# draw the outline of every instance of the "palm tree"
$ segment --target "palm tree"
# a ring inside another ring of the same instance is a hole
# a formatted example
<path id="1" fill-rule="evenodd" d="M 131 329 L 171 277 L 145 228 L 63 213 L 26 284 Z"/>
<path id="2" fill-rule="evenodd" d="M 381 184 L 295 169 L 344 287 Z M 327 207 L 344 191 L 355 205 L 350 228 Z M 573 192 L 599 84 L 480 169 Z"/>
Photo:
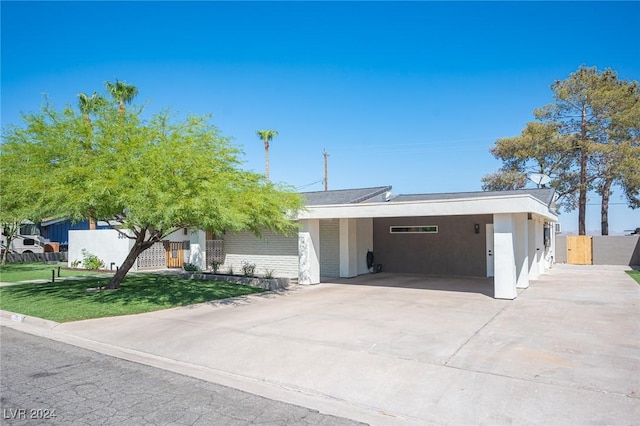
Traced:
<path id="1" fill-rule="evenodd" d="M 275 130 L 271 130 L 268 129 L 264 130 L 260 130 L 256 131 L 256 133 L 260 139 L 264 142 L 265 154 L 265 173 L 266 181 L 269 182 L 269 145 L 270 141 L 272 141 L 275 136 L 278 136 L 278 132 Z"/>
<path id="2" fill-rule="evenodd" d="M 112 97 L 119 103 L 119 110 L 122 114 L 125 109 L 125 104 L 130 104 L 135 97 L 138 93 L 138 90 L 136 86 L 128 84 L 125 82 L 118 81 L 116 78 L 115 84 L 107 81 L 106 84 L 107 88 Z"/>
<path id="3" fill-rule="evenodd" d="M 95 91 L 91 96 L 86 95 L 88 94 L 82 93 L 78 94 L 79 102 L 78 106 L 80 111 L 84 116 L 87 123 L 91 123 L 90 115 L 97 110 L 100 105 L 104 102 L 104 99 L 97 94 Z"/>
<path id="4" fill-rule="evenodd" d="M 88 153 L 90 153 L 92 149 L 91 136 L 91 120 L 90 115 L 97 110 L 104 101 L 104 99 L 95 92 L 90 96 L 84 93 L 77 94 L 79 102 L 78 104 L 80 112 L 82 113 L 87 124 L 88 124 L 90 133 L 87 139 L 85 148 Z M 90 212 L 89 219 L 89 230 L 96 230 L 96 222 L 94 214 Z M 93 213 L 93 208 L 89 210 Z"/>

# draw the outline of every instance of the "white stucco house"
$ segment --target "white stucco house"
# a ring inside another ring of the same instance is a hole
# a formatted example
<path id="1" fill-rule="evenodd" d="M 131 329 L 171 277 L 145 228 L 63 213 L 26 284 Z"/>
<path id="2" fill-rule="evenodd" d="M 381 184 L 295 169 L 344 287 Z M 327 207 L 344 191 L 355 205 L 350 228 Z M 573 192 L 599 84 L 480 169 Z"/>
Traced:
<path id="1" fill-rule="evenodd" d="M 270 272 L 275 276 L 294 278 L 301 284 L 315 284 L 328 281 L 336 277 L 348 277 L 377 272 L 454 276 L 493 277 L 495 298 L 515 299 L 518 288 L 524 288 L 554 263 L 555 234 L 553 226 L 557 219 L 553 189 L 533 189 L 509 191 L 398 195 L 391 195 L 391 186 L 378 187 L 301 193 L 306 201 L 306 210 L 298 215 L 299 230 L 295 235 L 283 236 L 267 232 L 259 239 L 249 232 L 229 233 L 218 237 L 201 230 L 181 230 L 171 235 L 168 241 L 143 253 L 136 267 L 181 267 L 183 262 L 194 263 L 207 270 L 215 259 L 222 271 L 241 272 L 243 263 L 256 264 L 256 274 Z M 114 231 L 70 231 L 69 260 L 77 258 L 81 248 L 91 240 L 95 254 L 100 255 L 100 247 L 110 246 L 105 241 L 118 237 Z M 126 254 L 127 239 L 123 239 L 105 263 L 119 264 Z"/>

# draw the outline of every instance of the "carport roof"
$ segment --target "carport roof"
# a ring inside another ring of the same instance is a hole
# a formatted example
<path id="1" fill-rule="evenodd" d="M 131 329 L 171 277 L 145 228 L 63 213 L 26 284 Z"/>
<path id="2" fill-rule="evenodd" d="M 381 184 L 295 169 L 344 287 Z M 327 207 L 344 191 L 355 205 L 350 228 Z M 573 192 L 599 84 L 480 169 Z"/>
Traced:
<path id="1" fill-rule="evenodd" d="M 431 194 L 413 194 L 390 197 L 386 194 L 392 187 L 381 187 L 304 193 L 307 208 L 299 213 L 298 219 L 319 219 L 434 216 L 531 213 L 553 221 L 557 220 L 554 203 L 554 190 L 546 188 L 505 191 L 485 191 Z"/>
<path id="2" fill-rule="evenodd" d="M 390 202 L 425 201 L 449 200 L 486 197 L 507 196 L 527 194 L 539 200 L 549 207 L 552 204 L 555 190 L 551 188 L 543 188 L 541 189 L 528 189 L 516 190 L 494 191 L 479 191 L 469 192 L 447 193 L 413 194 L 401 194 L 390 199 Z"/>

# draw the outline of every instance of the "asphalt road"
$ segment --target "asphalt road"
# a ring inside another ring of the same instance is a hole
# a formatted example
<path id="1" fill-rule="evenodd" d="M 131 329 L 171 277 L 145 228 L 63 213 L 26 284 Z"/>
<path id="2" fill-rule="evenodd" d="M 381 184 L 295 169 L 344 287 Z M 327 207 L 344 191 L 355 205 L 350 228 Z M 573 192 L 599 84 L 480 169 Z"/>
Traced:
<path id="1" fill-rule="evenodd" d="M 0 424 L 50 424 L 83 425 L 119 424 L 134 425 L 254 425 L 351 425 L 360 424 L 347 419 L 321 414 L 314 410 L 265 398 L 227 387 L 93 352 L 84 349 L 2 327 L 0 353 Z"/>

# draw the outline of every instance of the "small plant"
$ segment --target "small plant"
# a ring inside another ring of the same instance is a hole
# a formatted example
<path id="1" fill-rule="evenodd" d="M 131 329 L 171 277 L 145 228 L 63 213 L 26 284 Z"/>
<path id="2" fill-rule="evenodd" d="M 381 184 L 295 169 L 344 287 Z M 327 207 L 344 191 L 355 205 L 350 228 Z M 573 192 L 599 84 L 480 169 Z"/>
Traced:
<path id="1" fill-rule="evenodd" d="M 79 259 L 74 259 L 70 264 L 71 268 L 78 268 L 80 266 L 81 262 Z"/>
<path id="2" fill-rule="evenodd" d="M 83 266 L 87 269 L 93 270 L 98 269 L 103 269 L 105 266 L 103 259 L 99 259 L 97 255 L 92 254 L 85 249 L 82 249 L 83 260 L 82 262 Z"/>
<path id="3" fill-rule="evenodd" d="M 200 270 L 200 269 L 197 265 L 190 263 L 185 263 L 183 267 L 184 270 L 188 272 L 199 272 Z"/>
<path id="4" fill-rule="evenodd" d="M 221 264 L 221 262 L 215 261 L 214 260 L 211 264 L 211 265 L 213 272 L 217 274 L 220 268 Z"/>
<path id="5" fill-rule="evenodd" d="M 246 261 L 244 261 L 242 267 L 242 271 L 244 276 L 246 277 L 253 278 L 255 275 L 256 264 L 252 264 Z"/>
<path id="6" fill-rule="evenodd" d="M 230 275 L 234 275 L 234 271 L 233 266 L 229 266 L 228 270 L 228 274 Z"/>
<path id="7" fill-rule="evenodd" d="M 275 271 L 274 269 L 268 270 L 270 269 L 265 269 L 264 279 L 273 279 L 274 277 Z"/>

